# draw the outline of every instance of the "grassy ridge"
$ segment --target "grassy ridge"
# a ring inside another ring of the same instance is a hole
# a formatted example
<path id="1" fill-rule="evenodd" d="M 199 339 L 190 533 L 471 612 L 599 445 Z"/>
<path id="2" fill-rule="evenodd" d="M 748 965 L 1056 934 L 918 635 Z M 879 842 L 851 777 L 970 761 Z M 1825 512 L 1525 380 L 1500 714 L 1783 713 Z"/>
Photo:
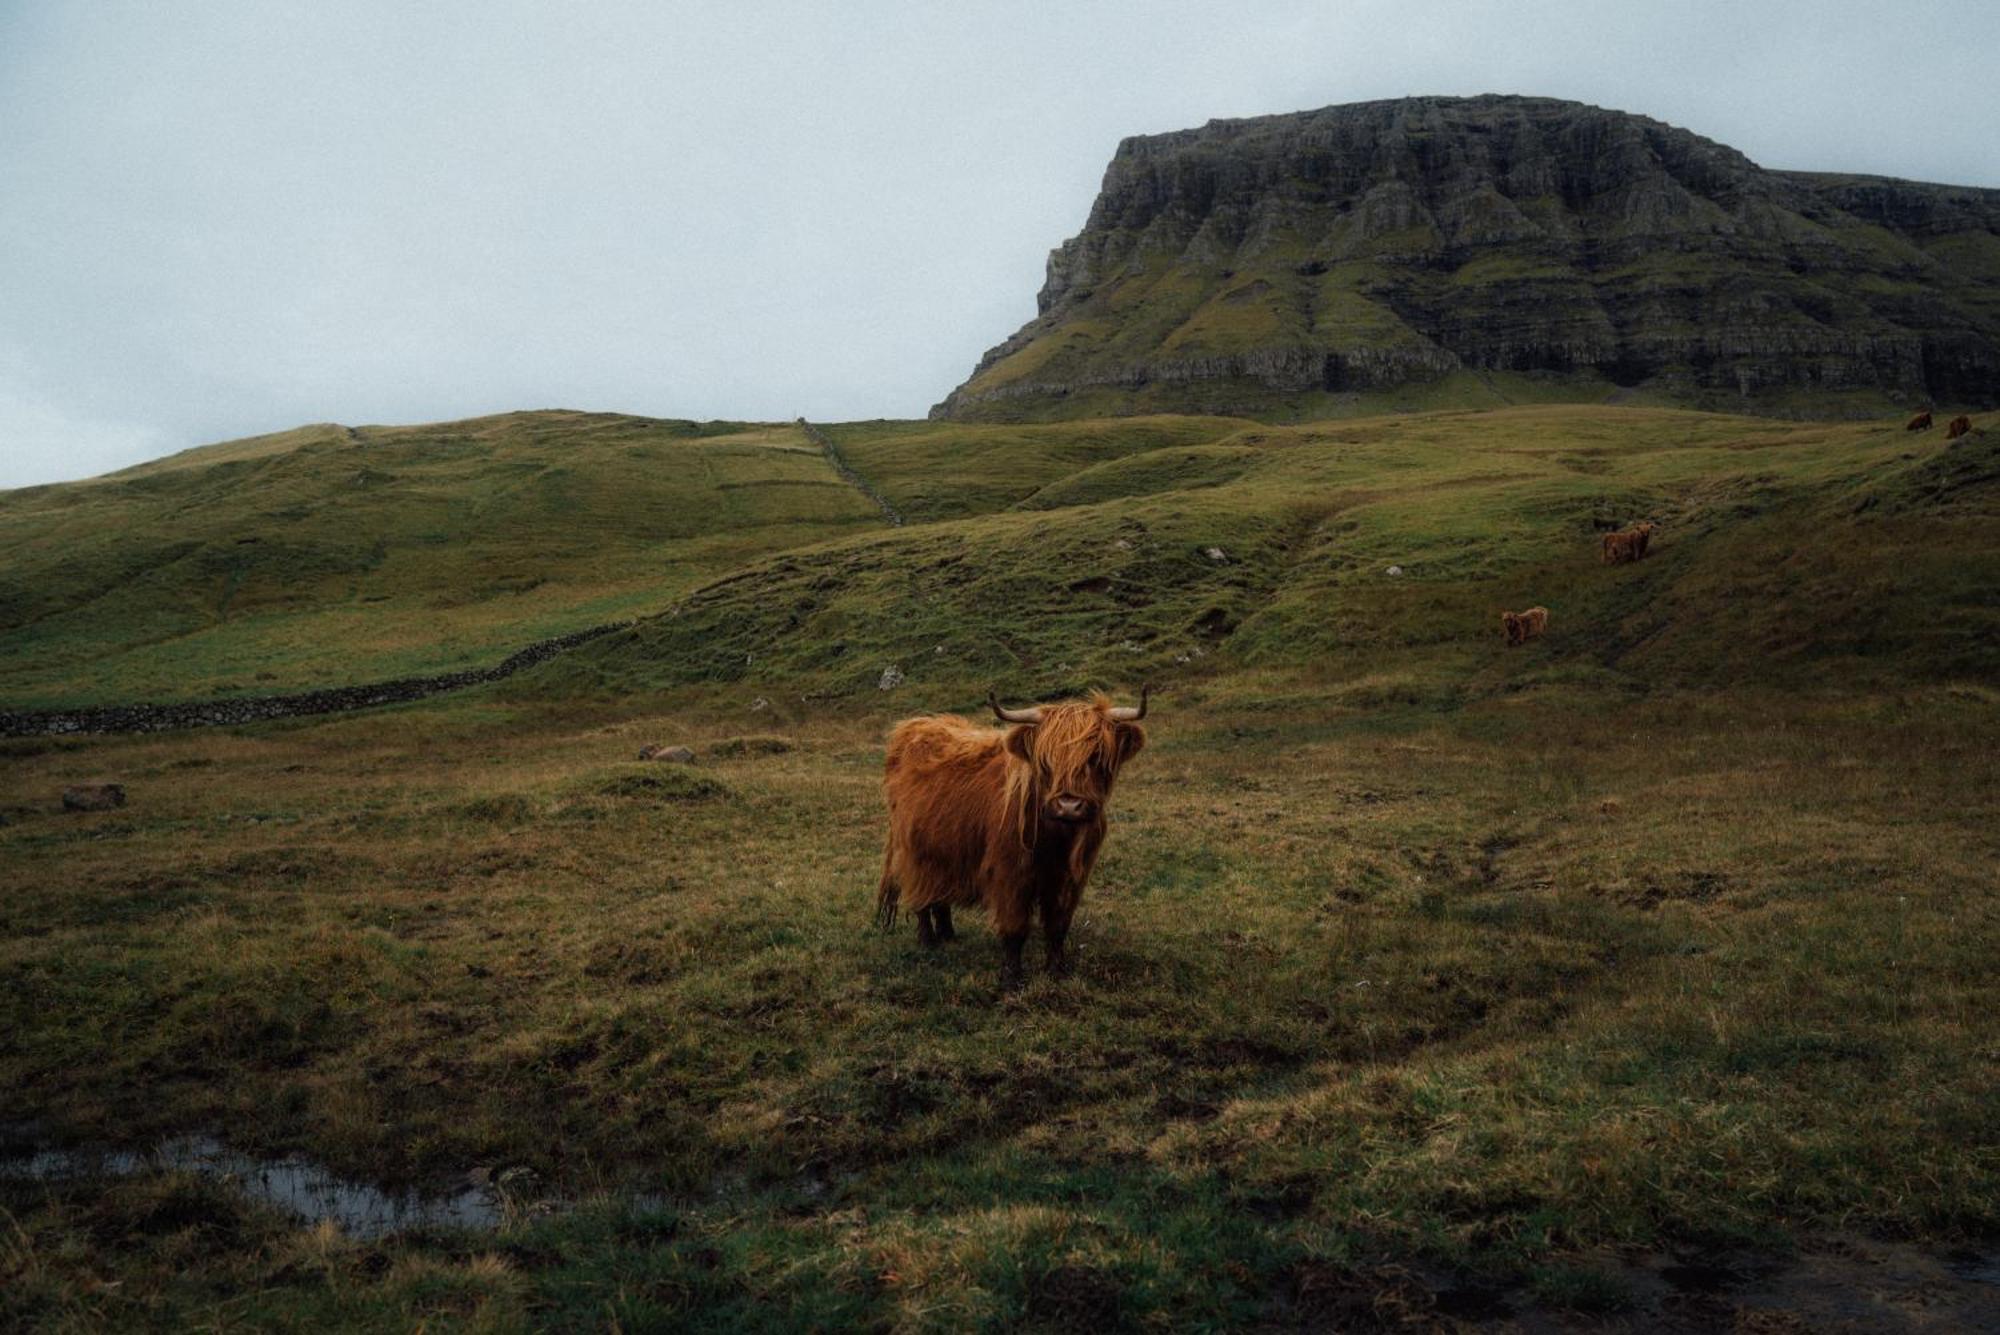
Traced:
<path id="1" fill-rule="evenodd" d="M 13 705 L 83 703 L 323 686 L 484 664 L 527 641 L 658 608 L 670 594 L 764 552 L 874 525 L 878 518 L 793 427 L 690 423 L 587 413 L 523 413 L 419 428 L 317 428 L 197 450 L 94 482 L 0 493 L 0 697 Z"/>
<path id="2" fill-rule="evenodd" d="M 943 519 L 776 555 L 682 601 L 673 612 L 562 658 L 511 691 L 621 694 L 703 683 L 764 691 L 846 692 L 870 687 L 894 664 L 922 691 L 965 695 L 989 681 L 1042 697 L 1095 681 L 1168 681 L 1249 666 L 1360 680 L 1408 699 L 1455 699 L 1555 682 L 1641 688 L 1662 682 L 1807 681 L 1837 662 L 1845 681 L 1988 676 L 2000 669 L 2000 625 L 1989 591 L 2000 581 L 2000 462 L 1987 435 L 1951 445 L 1888 425 L 1806 425 L 1673 411 L 1566 407 L 1317 424 L 1168 431 L 1147 423 L 1110 451 L 1104 423 L 998 428 L 847 427 L 843 447 L 886 493 Z M 1645 515 L 1664 525 L 1654 558 L 1637 567 L 1603 568 L 1596 555 L 1598 527 Z M 1554 610 L 1555 634 L 1526 654 L 1498 653 L 1497 612 L 1534 603 Z M 951 511 L 924 499 L 924 488 L 959 498 Z"/>

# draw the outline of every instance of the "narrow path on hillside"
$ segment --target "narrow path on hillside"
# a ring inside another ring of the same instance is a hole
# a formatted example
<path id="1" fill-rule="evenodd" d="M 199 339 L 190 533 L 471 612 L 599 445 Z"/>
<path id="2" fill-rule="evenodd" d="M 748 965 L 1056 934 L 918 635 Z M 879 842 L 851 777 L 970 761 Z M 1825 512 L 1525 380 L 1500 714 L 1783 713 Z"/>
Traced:
<path id="1" fill-rule="evenodd" d="M 863 494 L 880 509 L 889 523 L 895 526 L 903 526 L 906 519 L 870 483 L 852 468 L 829 437 L 801 416 L 796 422 L 808 439 L 819 447 L 837 474 Z"/>

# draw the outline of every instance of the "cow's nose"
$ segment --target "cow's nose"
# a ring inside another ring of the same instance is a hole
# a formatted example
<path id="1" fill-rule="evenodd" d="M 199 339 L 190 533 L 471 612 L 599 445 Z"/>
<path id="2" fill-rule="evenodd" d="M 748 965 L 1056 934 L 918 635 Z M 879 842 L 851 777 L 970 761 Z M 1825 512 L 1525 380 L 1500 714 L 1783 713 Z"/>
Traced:
<path id="1" fill-rule="evenodd" d="M 1056 814 L 1063 819 L 1081 819 L 1087 815 L 1090 805 L 1085 799 L 1065 796 L 1056 798 L 1054 805 Z"/>

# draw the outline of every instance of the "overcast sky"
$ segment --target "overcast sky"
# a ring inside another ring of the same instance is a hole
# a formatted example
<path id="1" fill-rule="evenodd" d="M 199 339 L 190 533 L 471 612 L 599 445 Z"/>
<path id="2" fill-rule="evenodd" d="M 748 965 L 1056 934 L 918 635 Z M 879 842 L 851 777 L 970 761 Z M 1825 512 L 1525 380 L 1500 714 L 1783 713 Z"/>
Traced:
<path id="1" fill-rule="evenodd" d="M 1079 228 L 1118 139 L 1207 121 L 1404 95 L 1512 92 L 1558 96 L 1648 114 L 1733 145 L 1767 166 L 1858 171 L 2000 187 L 2000 3 L 1559 2 L 1115 3 L 512 3 L 0 0 L 0 487 L 85 476 L 192 445 L 316 421 L 391 424 L 554 405 L 700 418 L 919 417 L 968 373 L 979 354 L 1031 317 L 1047 251 Z"/>

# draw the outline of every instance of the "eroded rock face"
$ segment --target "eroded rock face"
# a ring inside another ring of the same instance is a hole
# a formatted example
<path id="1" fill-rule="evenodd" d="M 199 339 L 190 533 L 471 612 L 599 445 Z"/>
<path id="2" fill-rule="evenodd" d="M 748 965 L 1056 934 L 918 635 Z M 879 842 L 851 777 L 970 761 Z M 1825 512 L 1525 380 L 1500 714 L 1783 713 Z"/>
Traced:
<path id="1" fill-rule="evenodd" d="M 2000 191 L 1764 169 L 1731 148 L 1645 117 L 1556 100 L 1498 96 L 1370 102 L 1129 139 L 1120 144 L 1083 231 L 1052 253 L 1036 319 L 986 355 L 972 377 L 933 411 L 933 417 L 1026 418 L 1165 409 L 1307 414 L 1340 397 L 1455 377 L 1443 390 L 1505 395 L 1522 378 L 1583 400 L 1632 391 L 1647 399 L 1768 412 L 1878 411 L 1895 401 L 1993 405 L 2000 375 Z"/>

